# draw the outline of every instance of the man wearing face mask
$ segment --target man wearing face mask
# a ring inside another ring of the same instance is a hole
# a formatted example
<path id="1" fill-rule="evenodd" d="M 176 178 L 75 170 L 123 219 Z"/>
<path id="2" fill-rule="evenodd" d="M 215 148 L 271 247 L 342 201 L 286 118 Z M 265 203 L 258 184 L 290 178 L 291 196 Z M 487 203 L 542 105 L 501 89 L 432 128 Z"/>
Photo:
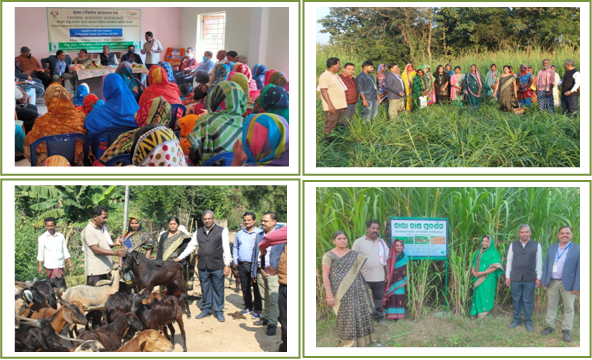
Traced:
<path id="1" fill-rule="evenodd" d="M 126 61 L 131 63 L 142 64 L 143 66 L 143 61 L 139 55 L 135 53 L 135 46 L 133 45 L 129 45 L 128 48 L 128 52 L 121 57 L 122 62 Z"/>
<path id="2" fill-rule="evenodd" d="M 212 60 L 213 54 L 211 51 L 205 51 L 203 56 L 202 58 L 202 62 L 196 67 L 192 73 L 193 73 L 194 76 L 197 71 L 205 71 L 209 73 L 212 70 L 214 66 L 214 61 Z"/>
<path id="3" fill-rule="evenodd" d="M 186 50 L 186 55 L 181 60 L 179 66 L 175 66 L 175 72 L 174 74 L 177 84 L 190 83 L 192 82 L 195 75 L 191 72 L 199 65 L 195 57 L 194 51 L 192 47 L 188 47 Z"/>
<path id="4" fill-rule="evenodd" d="M 163 52 L 163 48 L 159 40 L 155 39 L 153 33 L 149 31 L 145 33 L 145 38 L 146 42 L 143 45 L 141 52 L 144 55 L 146 55 L 146 65 L 147 69 L 150 69 L 152 65 L 157 65 L 160 61 L 160 53 Z"/>
<path id="5" fill-rule="evenodd" d="M 27 46 L 23 46 L 20 51 L 21 53 L 16 59 L 18 60 L 20 67 L 24 73 L 32 78 L 41 80 L 41 81 L 46 89 L 50 85 L 52 81 L 51 77 L 47 74 L 45 72 L 36 58 L 31 55 L 31 50 Z"/>

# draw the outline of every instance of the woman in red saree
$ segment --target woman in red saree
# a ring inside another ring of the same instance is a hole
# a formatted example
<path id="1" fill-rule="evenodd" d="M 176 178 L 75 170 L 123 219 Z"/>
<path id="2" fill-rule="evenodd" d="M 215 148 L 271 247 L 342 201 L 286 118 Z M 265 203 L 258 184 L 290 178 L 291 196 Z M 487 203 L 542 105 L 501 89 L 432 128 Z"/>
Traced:
<path id="1" fill-rule="evenodd" d="M 140 98 L 139 103 L 139 107 L 141 108 L 145 106 L 154 99 L 163 96 L 168 103 L 173 104 L 182 104 L 180 97 L 180 92 L 176 84 L 169 82 L 166 71 L 161 66 L 154 65 L 149 69 L 148 82 L 149 86 L 145 89 Z"/>

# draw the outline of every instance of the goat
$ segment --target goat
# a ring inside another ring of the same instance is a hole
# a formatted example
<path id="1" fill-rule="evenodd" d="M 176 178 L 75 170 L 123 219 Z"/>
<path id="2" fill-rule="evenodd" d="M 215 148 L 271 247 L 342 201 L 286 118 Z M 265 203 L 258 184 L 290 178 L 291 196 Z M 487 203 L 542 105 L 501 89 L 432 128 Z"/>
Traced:
<path id="1" fill-rule="evenodd" d="M 58 311 L 48 307 L 43 308 L 38 311 L 31 312 L 29 318 L 34 319 L 48 319 L 56 332 L 60 334 L 66 325 L 67 324 L 78 324 L 85 325 L 87 324 L 87 320 L 82 310 L 76 305 L 63 301 L 62 306 Z"/>
<path id="2" fill-rule="evenodd" d="M 31 285 L 32 284 L 28 281 L 23 282 L 15 281 L 15 295 L 19 294 L 21 292 L 26 289 L 30 289 Z"/>
<path id="3" fill-rule="evenodd" d="M 151 293 L 154 287 L 158 285 L 163 285 L 167 286 L 167 294 L 174 294 L 176 290 L 180 292 L 179 300 L 185 304 L 185 308 L 188 318 L 191 318 L 188 302 L 186 285 L 181 264 L 173 261 L 150 260 L 138 252 L 133 252 L 127 255 L 123 264 L 123 270 L 127 272 L 131 269 L 136 280 L 137 284 L 138 290 L 142 290 L 146 289 L 144 293 Z"/>
<path id="4" fill-rule="evenodd" d="M 20 294 L 15 295 L 15 315 L 22 315 L 29 307 L 29 306 L 34 300 L 32 291 L 28 289 L 25 289 L 18 293 Z M 37 293 L 39 297 L 38 300 L 44 300 L 43 295 L 38 292 Z"/>
<path id="5" fill-rule="evenodd" d="M 235 292 L 237 293 L 240 291 L 241 287 L 241 283 L 240 274 L 237 268 L 231 267 L 231 275 L 234 277 L 235 281 Z M 230 282 L 230 279 L 229 280 Z"/>
<path id="6" fill-rule="evenodd" d="M 75 352 L 105 352 L 107 351 L 101 343 L 95 340 L 88 340 L 90 341 L 86 341 L 77 347 L 76 346 Z"/>
<path id="7" fill-rule="evenodd" d="M 19 319 L 19 328 L 15 329 L 15 351 L 19 352 L 26 351 L 36 351 L 39 349 L 49 350 L 63 347 L 63 343 L 56 333 L 49 320 L 43 319 L 35 320 L 19 316 L 15 316 L 18 321 Z"/>
<path id="8" fill-rule="evenodd" d="M 119 349 L 115 352 L 171 352 L 174 347 L 168 339 L 155 330 L 149 329 L 141 332 L 135 337 L 126 343 Z"/>
<path id="9" fill-rule="evenodd" d="M 160 292 L 161 291 L 154 291 L 147 297 L 149 298 L 143 298 L 143 304 L 151 304 L 158 301 L 162 300 L 162 296 Z"/>
<path id="10" fill-rule="evenodd" d="M 132 312 L 128 312 L 120 317 L 113 323 L 103 326 L 97 329 L 84 332 L 77 338 L 81 340 L 97 340 L 104 346 L 107 351 L 115 351 L 121 347 L 121 340 L 128 331 L 130 327 L 138 330 L 142 330 L 142 324 L 136 315 Z"/>
<path id="11" fill-rule="evenodd" d="M 117 293 L 109 295 L 105 307 L 103 314 L 103 324 L 109 324 L 113 322 L 122 315 L 126 313 L 131 311 L 131 304 L 130 300 L 126 294 L 121 293 L 117 292 Z"/>
<path id="12" fill-rule="evenodd" d="M 173 324 L 176 320 L 180 328 L 183 341 L 183 348 L 185 353 L 187 351 L 186 342 L 186 338 L 182 316 L 184 314 L 180 304 L 180 300 L 173 296 L 167 296 L 162 300 L 149 305 L 142 304 L 143 295 L 139 294 L 132 294 L 130 297 L 132 304 L 132 312 L 136 313 L 141 322 L 144 329 L 152 329 L 159 330 L 167 326 L 171 332 L 170 341 L 174 344 L 174 336 L 175 332 Z"/>
<path id="13" fill-rule="evenodd" d="M 30 288 L 35 288 L 41 292 L 46 298 L 48 303 L 52 308 L 57 309 L 57 300 L 56 296 L 54 292 L 54 287 L 58 288 L 58 294 L 61 295 L 67 288 L 65 278 L 60 276 L 61 277 L 57 277 L 43 281 L 36 281 Z"/>

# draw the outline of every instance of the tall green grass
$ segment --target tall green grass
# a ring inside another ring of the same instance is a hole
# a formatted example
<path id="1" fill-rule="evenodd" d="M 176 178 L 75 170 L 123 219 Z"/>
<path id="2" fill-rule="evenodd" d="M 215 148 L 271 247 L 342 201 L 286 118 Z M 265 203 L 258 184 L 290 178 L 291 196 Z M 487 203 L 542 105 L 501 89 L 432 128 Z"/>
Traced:
<path id="1" fill-rule="evenodd" d="M 330 143 L 324 141 L 323 127 L 325 119 L 320 100 L 317 96 L 316 132 L 317 136 L 316 158 L 318 167 L 580 167 L 580 119 L 562 116 L 558 107 L 556 114 L 539 112 L 537 102 L 521 116 L 500 111 L 497 102 L 484 98 L 478 111 L 464 107 L 431 105 L 419 111 L 401 114 L 396 121 L 389 120 L 386 107 L 381 105 L 377 118 L 368 124 L 360 118 L 361 108 L 347 127 L 337 129 L 334 133 L 334 141 Z M 521 63 L 532 65 L 538 70 L 544 58 L 550 58 L 558 67 L 559 74 L 563 73 L 562 63 L 566 59 L 574 59 L 579 67 L 579 50 L 565 47 L 548 54 L 539 48 L 520 50 L 503 50 L 496 53 L 467 53 L 456 59 L 436 59 L 430 64 L 434 70 L 436 65 L 449 63 L 462 66 L 464 74 L 472 63 L 476 63 L 483 77 L 492 62 L 496 62 L 499 67 L 508 64 L 514 66 L 515 72 Z M 334 46 L 317 47 L 317 77 L 325 70 L 327 57 L 338 56 L 342 63 L 349 62 L 356 64 L 356 73 L 360 71 L 363 60 L 346 49 Z"/>
<path id="2" fill-rule="evenodd" d="M 325 253 L 333 248 L 332 233 L 340 229 L 346 232 L 351 246 L 355 240 L 365 234 L 365 222 L 373 217 L 382 223 L 383 238 L 388 238 L 388 220 L 390 216 L 423 217 L 441 217 L 449 219 L 448 286 L 445 297 L 446 262 L 442 261 L 412 261 L 409 266 L 408 309 L 413 318 L 418 319 L 435 310 L 441 311 L 446 307 L 455 314 L 466 315 L 470 312 L 472 279 L 470 268 L 474 254 L 480 246 L 480 239 L 485 233 L 493 236 L 505 268 L 508 246 L 517 239 L 518 226 L 523 223 L 531 225 L 533 239 L 541 243 L 544 258 L 548 246 L 556 242 L 558 227 L 568 224 L 574 228 L 573 242 L 579 244 L 580 204 L 579 190 L 575 188 L 502 188 L 430 188 L 426 187 L 408 188 L 329 188 L 317 188 L 317 235 L 316 250 L 318 275 L 321 271 L 320 260 Z M 500 278 L 497 289 L 495 311 L 511 312 L 511 293 Z M 325 295 L 321 279 L 317 279 L 317 319 L 328 315 L 329 310 L 326 306 Z M 544 309 L 545 293 L 539 288 L 535 295 L 535 312 Z"/>

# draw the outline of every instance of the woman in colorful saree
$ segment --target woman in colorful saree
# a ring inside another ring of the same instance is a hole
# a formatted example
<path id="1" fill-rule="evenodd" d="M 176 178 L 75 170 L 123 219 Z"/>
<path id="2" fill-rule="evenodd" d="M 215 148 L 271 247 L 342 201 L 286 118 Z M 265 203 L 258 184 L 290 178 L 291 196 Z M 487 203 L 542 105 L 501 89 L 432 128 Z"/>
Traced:
<path id="1" fill-rule="evenodd" d="M 376 341 L 375 332 L 371 314 L 374 307 L 370 289 L 361 275 L 360 270 L 367 258 L 363 255 L 347 248 L 348 242 L 347 237 L 343 231 L 336 231 L 333 236 L 335 248 L 324 254 L 322 261 L 323 282 L 327 296 L 327 305 L 333 308 L 336 315 L 336 325 L 338 337 L 342 347 L 363 347 Z"/>
<path id="2" fill-rule="evenodd" d="M 404 252 L 404 243 L 400 240 L 396 239 L 391 247 L 387 265 L 389 274 L 385 289 L 385 295 L 382 301 L 385 314 L 388 320 L 398 320 L 404 318 L 406 303 L 405 286 L 408 281 L 407 265 L 409 261 L 408 257 Z"/>
<path id="3" fill-rule="evenodd" d="M 426 81 L 427 87 L 427 89 L 431 89 L 431 91 L 426 95 L 427 97 L 427 104 L 430 105 L 436 102 L 436 97 L 435 92 L 433 86 L 434 78 L 431 72 L 431 69 L 429 65 L 423 65 L 419 68 L 423 70 L 424 70 L 424 76 Z"/>
<path id="4" fill-rule="evenodd" d="M 253 106 L 254 102 L 250 95 L 248 82 L 248 78 L 244 74 L 232 71 L 228 76 L 228 80 L 237 83 L 241 88 L 245 94 L 247 98 L 247 112 L 243 115 L 247 116 L 253 112 Z"/>
<path id="5" fill-rule="evenodd" d="M 135 166 L 146 167 L 186 167 L 187 165 L 180 143 L 173 130 L 167 127 L 159 125 L 148 125 L 138 129 L 134 135 L 134 142 L 132 146 L 133 151 L 131 159 Z"/>
<path id="6" fill-rule="evenodd" d="M 280 116 L 286 120 L 289 124 L 289 93 L 283 88 L 276 85 L 270 84 L 263 89 L 260 96 L 254 101 L 254 113 L 262 113 L 275 114 Z"/>
<path id="7" fill-rule="evenodd" d="M 154 247 L 154 241 L 150 236 L 143 228 L 140 218 L 136 216 L 131 216 L 129 219 L 128 226 L 123 238 L 123 246 L 129 255 L 134 251 L 145 255 L 147 259 L 150 259 L 151 254 Z M 136 286 L 134 276 L 131 270 L 123 274 L 123 279 L 127 287 L 128 292 Z M 123 262 L 124 258 L 119 259 L 120 267 Z"/>
<path id="8" fill-rule="evenodd" d="M 448 85 L 450 81 L 450 77 L 442 65 L 438 65 L 435 72 L 434 77 L 433 89 L 436 95 L 436 104 L 443 104 L 449 101 L 450 97 L 448 89 Z"/>
<path id="9" fill-rule="evenodd" d="M 99 107 L 105 104 L 103 100 L 98 98 L 95 94 L 91 93 L 90 93 L 85 96 L 83 101 L 82 106 L 77 107 L 78 110 L 82 111 L 87 115 L 95 108 Z"/>
<path id="10" fill-rule="evenodd" d="M 414 69 L 412 64 L 407 64 L 401 76 L 405 86 L 406 92 L 408 94 L 412 93 L 413 86 L 412 86 L 414 79 L 416 76 L 416 72 Z M 413 101 L 412 97 L 407 97 L 406 106 L 405 106 L 407 111 L 408 111 L 412 110 L 413 102 Z"/>
<path id="11" fill-rule="evenodd" d="M 160 237 L 158 242 L 156 260 L 167 261 L 176 259 L 185 250 L 192 237 L 180 230 L 179 223 L 179 219 L 172 215 L 168 220 L 169 231 L 164 232 Z M 193 270 L 189 266 L 192 261 L 192 256 L 188 256 L 180 262 L 183 267 L 183 271 L 186 282 L 187 290 L 193 290 L 193 282 L 190 281 Z"/>
<path id="12" fill-rule="evenodd" d="M 484 96 L 494 98 L 497 91 L 499 74 L 497 70 L 496 64 L 492 64 L 489 71 L 487 72 L 483 86 L 484 92 Z"/>
<path id="13" fill-rule="evenodd" d="M 460 66 L 456 66 L 454 70 L 454 75 L 452 75 L 450 79 L 451 85 L 451 100 L 456 102 L 461 101 L 462 97 L 461 87 L 462 87 L 463 78 L 463 74 L 461 74 L 461 70 Z"/>
<path id="14" fill-rule="evenodd" d="M 475 64 L 472 64 L 470 68 L 470 72 L 467 73 L 463 82 L 463 86 L 462 87 L 465 95 L 467 95 L 467 101 L 469 106 L 474 108 L 478 110 L 480 105 L 480 100 L 482 88 L 482 83 L 481 79 L 480 74 Z"/>
<path id="15" fill-rule="evenodd" d="M 476 253 L 473 259 L 472 268 L 472 274 L 474 278 L 474 290 L 470 316 L 481 319 L 490 313 L 494 307 L 497 281 L 498 277 L 504 273 L 500 256 L 494 245 L 494 240 L 488 235 L 484 235 L 481 239 L 481 248 Z"/>
<path id="16" fill-rule="evenodd" d="M 421 104 L 420 97 L 425 96 L 431 91 L 427 86 L 425 75 L 423 69 L 418 69 L 417 72 L 413 72 L 416 74 L 412 84 L 412 111 L 415 111 L 421 109 Z"/>
<path id="17" fill-rule="evenodd" d="M 234 156 L 232 166 L 289 166 L 289 127 L 288 122 L 279 115 L 265 113 L 252 115 L 247 118 L 243 127 L 242 143 L 238 138 L 233 147 Z"/>
<path id="18" fill-rule="evenodd" d="M 174 84 L 176 83 L 173 71 L 171 65 L 167 62 L 160 61 L 157 65 L 163 68 L 167 75 L 167 78 L 169 82 Z"/>
<path id="19" fill-rule="evenodd" d="M 202 115 L 196 123 L 194 128 L 189 134 L 187 138 L 191 145 L 189 157 L 194 164 L 201 165 L 206 161 L 217 154 L 232 151 L 235 142 L 242 132 L 244 120 L 243 114 L 245 113 L 247 106 L 247 102 L 245 94 L 239 85 L 233 82 L 227 81 L 223 81 L 216 85 L 207 97 L 207 106 L 208 114 Z M 218 108 L 224 100 L 226 109 L 217 111 Z"/>
<path id="20" fill-rule="evenodd" d="M 71 95 L 64 87 L 57 83 L 53 83 L 48 87 L 44 97 L 47 110 L 46 114 L 36 119 L 34 123 L 31 131 L 26 134 L 23 144 L 24 148 L 24 157 L 31 161 L 30 145 L 38 139 L 45 136 L 75 133 L 87 134 L 87 130 L 85 127 L 85 121 L 86 115 L 74 106 Z M 74 166 L 84 166 L 84 154 L 82 141 L 77 141 L 75 149 L 75 157 Z M 42 166 L 47 156 L 47 145 L 44 143 L 36 147 L 37 159 L 37 166 Z"/>
<path id="21" fill-rule="evenodd" d="M 516 75 L 511 74 L 509 66 L 503 66 L 503 74 L 499 78 L 499 94 L 496 94 L 498 90 L 497 88 L 495 94 L 494 92 L 493 96 L 497 95 L 500 106 L 500 110 L 509 112 L 513 112 L 515 107 L 517 106 L 517 96 Z"/>
<path id="22" fill-rule="evenodd" d="M 285 74 L 281 71 L 276 70 L 272 69 L 272 70 L 267 71 L 265 77 L 264 86 L 271 84 L 283 87 L 289 94 L 289 82 Z"/>
<path id="23" fill-rule="evenodd" d="M 131 64 L 127 61 L 123 61 L 117 66 L 116 73 L 121 77 L 125 84 L 129 89 L 136 100 L 139 101 L 140 97 L 143 92 L 145 88 L 141 81 L 137 79 L 133 76 L 133 69 Z"/>
<path id="24" fill-rule="evenodd" d="M 164 69 L 157 65 L 153 65 L 149 71 L 148 80 L 149 85 L 142 94 L 138 103 L 142 108 L 145 104 L 158 97 L 163 96 L 169 104 L 182 104 L 179 88 L 173 83 L 169 82 L 167 75 Z"/>
<path id="25" fill-rule="evenodd" d="M 534 80 L 532 73 L 528 71 L 528 66 L 524 64 L 521 64 L 519 70 L 519 76 L 520 82 L 517 91 L 518 101 L 521 106 L 528 107 L 532 106 L 532 98 L 535 94 L 531 88 Z"/>
<path id="26" fill-rule="evenodd" d="M 387 94 L 387 92 L 385 80 L 387 72 L 387 64 L 382 63 L 384 64 L 379 64 L 376 77 L 378 87 L 379 103 L 383 103 L 382 102 L 385 98 Z"/>
<path id="27" fill-rule="evenodd" d="M 264 83 L 265 75 L 267 71 L 267 67 L 264 65 L 260 64 L 256 64 L 253 68 L 253 79 L 255 80 L 257 87 L 257 89 L 261 90 L 265 87 Z"/>
<path id="28" fill-rule="evenodd" d="M 226 64 L 219 64 L 214 67 L 214 74 L 208 90 L 208 95 L 216 86 L 216 85 L 223 81 L 227 81 L 230 71 L 231 73 L 231 68 Z"/>

